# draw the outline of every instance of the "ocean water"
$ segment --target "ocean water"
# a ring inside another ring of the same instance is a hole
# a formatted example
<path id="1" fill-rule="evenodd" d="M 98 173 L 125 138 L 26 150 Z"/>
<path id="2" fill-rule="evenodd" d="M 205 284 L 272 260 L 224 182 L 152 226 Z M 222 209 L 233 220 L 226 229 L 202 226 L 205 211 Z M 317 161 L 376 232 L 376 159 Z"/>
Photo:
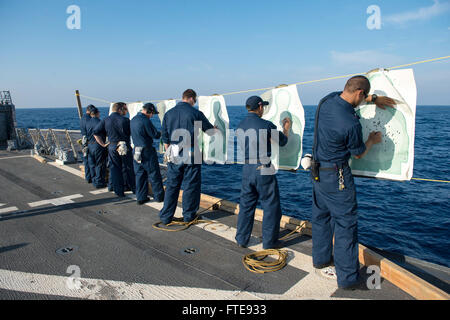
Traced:
<path id="1" fill-rule="evenodd" d="M 361 243 L 450 267 L 450 184 L 420 181 L 400 182 L 361 178 L 355 178 L 357 187 L 358 209 L 358 236 Z M 418 106 L 416 118 L 414 177 L 427 179 L 450 180 L 450 106 Z M 308 173 L 304 172 L 295 173 L 280 171 L 278 176 L 283 214 L 301 219 L 310 220 L 312 187 Z M 241 165 L 204 165 L 202 171 L 202 193 L 238 202 L 241 182 Z M 18 127 L 37 128 L 79 129 L 78 114 L 76 108 L 54 108 L 50 109 L 16 109 Z M 315 106 L 304 106 L 306 122 L 303 153 L 310 153 L 312 147 Z M 230 127 L 235 128 L 247 112 L 244 106 L 229 106 Z M 159 119 L 155 116 L 152 120 L 157 128 L 160 128 Z M 109 108 L 100 108 L 102 118 L 107 114 Z"/>

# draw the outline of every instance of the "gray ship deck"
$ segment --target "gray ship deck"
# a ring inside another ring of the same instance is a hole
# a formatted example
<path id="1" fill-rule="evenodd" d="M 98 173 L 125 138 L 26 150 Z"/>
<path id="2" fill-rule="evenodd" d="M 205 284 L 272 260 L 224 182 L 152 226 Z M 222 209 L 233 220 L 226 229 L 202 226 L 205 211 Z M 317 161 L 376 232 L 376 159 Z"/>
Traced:
<path id="1" fill-rule="evenodd" d="M 40 163 L 25 153 L 0 151 L 0 299 L 211 299 L 215 300 L 240 299 L 413 299 L 409 295 L 383 278 L 380 290 L 365 290 L 345 291 L 338 289 L 335 281 L 322 278 L 313 272 L 311 254 L 311 239 L 307 236 L 300 236 L 288 241 L 289 260 L 288 265 L 280 271 L 263 274 L 255 274 L 246 270 L 242 263 L 242 255 L 261 249 L 261 222 L 255 221 L 251 248 L 246 249 L 237 247 L 234 240 L 237 215 L 222 211 L 208 211 L 202 217 L 219 222 L 211 225 L 195 225 L 182 232 L 165 232 L 152 228 L 152 224 L 159 221 L 158 209 L 162 205 L 152 202 L 142 206 L 137 206 L 133 196 L 120 200 L 112 193 L 105 190 L 97 190 L 76 175 L 76 170 L 69 172 L 54 165 Z M 67 272 L 69 266 L 78 266 L 81 272 L 81 288 L 71 288 L 66 281 L 73 272 Z M 75 247 L 71 253 L 63 254 L 55 252 L 62 247 Z M 191 254 L 185 252 L 185 248 L 194 248 L 195 252 Z M 182 214 L 179 207 L 176 216 Z M 445 267 L 443 273 L 448 277 Z M 360 272 L 366 274 L 364 268 Z"/>

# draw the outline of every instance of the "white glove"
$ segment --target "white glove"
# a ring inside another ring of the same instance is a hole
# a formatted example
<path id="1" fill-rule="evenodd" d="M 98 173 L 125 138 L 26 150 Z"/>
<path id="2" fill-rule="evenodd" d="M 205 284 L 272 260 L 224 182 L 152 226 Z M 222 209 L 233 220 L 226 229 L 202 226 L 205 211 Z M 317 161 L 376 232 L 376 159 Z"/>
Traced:
<path id="1" fill-rule="evenodd" d="M 302 158 L 301 162 L 301 166 L 305 169 L 303 170 L 306 170 L 310 169 L 311 166 L 312 156 L 311 154 L 304 154 L 306 155 Z"/>
<path id="2" fill-rule="evenodd" d="M 134 150 L 134 157 L 133 155 L 134 160 L 138 163 L 141 163 L 142 157 L 141 159 L 141 155 L 143 148 L 144 147 L 135 147 Z"/>
<path id="3" fill-rule="evenodd" d="M 120 154 L 118 155 L 124 156 L 126 155 L 128 151 L 126 143 L 127 142 L 121 141 L 118 143 L 117 152 Z"/>
<path id="4" fill-rule="evenodd" d="M 179 157 L 180 148 L 179 147 L 177 144 L 171 144 L 167 149 L 164 155 L 164 162 L 167 163 L 176 163 Z"/>
<path id="5" fill-rule="evenodd" d="M 88 154 L 88 147 L 83 147 L 82 150 L 83 155 L 85 158 Z"/>

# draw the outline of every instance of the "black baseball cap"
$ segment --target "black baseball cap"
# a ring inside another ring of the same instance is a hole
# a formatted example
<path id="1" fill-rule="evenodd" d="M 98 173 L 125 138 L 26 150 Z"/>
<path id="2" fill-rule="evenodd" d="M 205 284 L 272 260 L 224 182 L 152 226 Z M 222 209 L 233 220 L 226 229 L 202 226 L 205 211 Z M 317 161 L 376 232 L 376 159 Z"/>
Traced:
<path id="1" fill-rule="evenodd" d="M 255 110 L 259 108 L 260 104 L 263 106 L 268 105 L 269 105 L 269 102 L 267 101 L 262 100 L 262 98 L 258 96 L 252 96 L 248 98 L 246 102 L 246 107 L 250 110 Z"/>
<path id="2" fill-rule="evenodd" d="M 90 112 L 91 113 L 97 114 L 99 112 L 98 108 L 94 107 L 96 106 L 91 105 Z"/>
<path id="3" fill-rule="evenodd" d="M 90 113 L 94 111 L 94 109 L 95 109 L 97 108 L 93 105 L 91 104 L 87 106 L 86 111 Z"/>
<path id="4" fill-rule="evenodd" d="M 148 113 L 159 114 L 159 113 L 154 105 L 155 104 L 150 103 L 146 103 L 143 107 L 143 109 L 145 109 Z"/>

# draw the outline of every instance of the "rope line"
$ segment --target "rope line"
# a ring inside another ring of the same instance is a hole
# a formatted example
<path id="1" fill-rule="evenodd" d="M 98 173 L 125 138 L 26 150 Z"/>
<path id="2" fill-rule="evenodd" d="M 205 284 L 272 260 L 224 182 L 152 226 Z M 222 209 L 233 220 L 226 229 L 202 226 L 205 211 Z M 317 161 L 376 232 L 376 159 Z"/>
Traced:
<path id="1" fill-rule="evenodd" d="M 419 178 L 412 177 L 411 180 L 423 181 L 432 182 L 449 183 L 450 183 L 450 181 L 444 180 L 431 179 Z M 291 170 L 289 171 L 295 172 L 299 171 L 304 172 L 309 172 L 309 170 L 299 169 L 295 170 Z"/>
<path id="2" fill-rule="evenodd" d="M 420 61 L 407 64 L 397 66 L 389 68 L 387 69 L 394 69 L 406 67 L 410 66 L 415 65 L 426 63 L 443 60 L 448 59 L 450 58 L 450 56 L 445 56 L 443 57 L 442 57 L 430 59 Z"/>
<path id="3" fill-rule="evenodd" d="M 306 221 L 303 221 L 302 224 L 299 225 L 293 230 L 291 232 L 280 238 L 278 239 L 280 240 L 284 240 L 288 238 L 292 235 L 296 233 L 300 233 L 298 234 L 302 235 L 302 230 L 306 228 Z"/>
<path id="4" fill-rule="evenodd" d="M 260 251 L 248 254 L 243 257 L 242 262 L 246 269 L 254 273 L 262 274 L 268 272 L 272 272 L 280 270 L 287 264 L 287 260 L 288 254 L 286 250 L 274 249 L 268 249 Z M 264 261 L 265 258 L 272 255 L 275 255 L 279 257 L 273 261 Z"/>
<path id="5" fill-rule="evenodd" d="M 419 178 L 412 177 L 411 180 L 423 181 L 432 182 L 449 183 L 450 183 L 450 181 L 444 180 L 431 179 Z M 293 172 L 301 171 L 302 172 L 309 172 L 309 170 L 299 169 L 295 170 L 290 170 Z"/>
<path id="6" fill-rule="evenodd" d="M 170 224 L 164 225 L 167 227 L 161 227 L 159 226 L 163 223 L 161 221 L 153 224 L 152 227 L 158 230 L 166 231 L 171 232 L 175 232 L 182 231 L 187 229 L 192 225 L 202 223 L 211 224 L 215 223 L 214 221 L 206 220 L 199 219 L 199 215 L 197 215 L 193 220 L 189 222 L 185 222 L 179 218 L 173 218 L 172 222 L 168 223 Z M 182 226 L 178 228 L 169 228 L 172 226 Z"/>
<path id="7" fill-rule="evenodd" d="M 333 80 L 350 77 L 358 75 L 368 74 L 370 72 L 363 72 L 361 73 L 357 73 L 345 75 L 330 77 L 321 79 L 298 82 L 290 85 L 302 85 L 326 81 Z M 390 70 L 395 69 L 421 64 L 450 59 L 450 55 L 436 58 L 423 60 L 401 65 L 385 68 L 386 70 Z M 274 86 L 270 87 L 262 88 L 237 91 L 235 91 L 222 94 L 220 95 L 224 96 L 238 94 L 252 92 L 268 90 L 275 88 Z M 109 103 L 113 103 L 103 99 L 81 95 L 80 96 L 91 100 Z M 162 99 L 160 100 L 154 100 L 142 101 L 145 102 L 159 102 L 164 101 L 170 99 Z"/>
<path id="8" fill-rule="evenodd" d="M 88 96 L 80 94 L 79 95 L 79 96 L 87 99 L 90 100 L 102 102 L 109 103 L 109 104 L 112 103 L 112 102 L 102 99 Z"/>
<path id="9" fill-rule="evenodd" d="M 425 179 L 421 178 L 412 178 L 412 180 L 424 181 L 433 182 L 449 183 L 450 183 L 450 181 L 442 180 Z"/>
<path id="10" fill-rule="evenodd" d="M 420 178 L 416 178 L 414 177 L 410 179 L 412 180 L 425 181 L 431 182 L 450 183 L 450 181 L 444 180 L 430 179 Z M 300 172 L 310 172 L 310 170 L 307 170 L 300 168 L 296 169 L 294 169 L 286 170 L 286 171 L 295 173 Z M 245 163 L 234 161 L 235 162 L 229 161 L 231 162 L 226 162 L 227 165 L 231 165 L 238 164 L 242 165 Z"/>
<path id="11" fill-rule="evenodd" d="M 290 84 L 293 85 L 302 85 L 320 82 L 339 79 L 343 78 L 347 78 L 358 75 L 364 74 L 368 74 L 370 71 L 369 72 L 357 73 L 338 76 L 306 81 Z M 423 60 L 401 65 L 385 68 L 387 70 L 397 69 L 415 65 L 445 60 L 450 59 L 450 55 L 436 58 Z M 270 90 L 276 87 L 267 87 L 265 88 L 252 89 L 230 92 L 222 94 L 220 95 L 224 96 L 245 93 L 261 91 Z M 102 99 L 85 95 L 79 94 L 79 96 L 90 100 L 102 102 L 111 104 L 113 102 Z M 425 181 L 431 182 L 450 183 L 450 181 L 444 180 L 431 179 L 417 178 L 412 178 L 412 180 Z M 161 100 L 153 100 L 143 101 L 144 103 L 149 102 L 161 102 L 169 99 L 163 99 Z M 178 223 L 177 221 L 173 224 Z M 307 171 L 306 169 L 302 171 Z"/>
<path id="12" fill-rule="evenodd" d="M 159 226 L 163 223 L 160 221 L 158 222 L 153 224 L 152 227 L 158 230 L 173 232 L 175 232 L 182 231 L 187 229 L 192 225 L 203 223 L 210 224 L 218 223 L 210 220 L 206 220 L 200 219 L 202 214 L 211 209 L 213 209 L 217 207 L 217 205 L 223 200 L 220 200 L 218 201 L 207 208 L 203 210 L 196 214 L 196 216 L 193 220 L 189 222 L 185 222 L 180 218 L 173 218 L 172 222 L 168 223 L 165 227 L 161 227 Z M 180 226 L 182 227 L 173 228 L 169 228 L 172 226 Z"/>

